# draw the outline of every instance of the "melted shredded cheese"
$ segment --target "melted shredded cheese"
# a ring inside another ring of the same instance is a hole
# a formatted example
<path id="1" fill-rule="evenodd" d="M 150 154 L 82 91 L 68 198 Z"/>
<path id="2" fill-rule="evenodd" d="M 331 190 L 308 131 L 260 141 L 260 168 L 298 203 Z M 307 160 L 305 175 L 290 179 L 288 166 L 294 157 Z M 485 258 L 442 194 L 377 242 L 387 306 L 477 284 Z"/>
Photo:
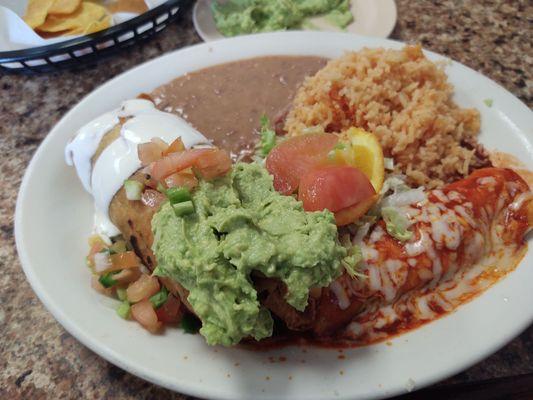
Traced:
<path id="1" fill-rule="evenodd" d="M 389 336 L 423 324 L 451 311 L 484 290 L 514 268 L 525 253 L 527 247 L 521 243 L 510 243 L 504 241 L 505 219 L 510 210 L 516 211 L 532 198 L 531 191 L 516 196 L 518 188 L 508 184 L 495 204 L 486 204 L 475 211 L 473 204 L 457 191 L 433 190 L 425 201 L 399 207 L 399 211 L 404 213 L 416 228 L 412 239 L 404 244 L 401 257 L 393 259 L 385 249 L 387 245 L 387 234 L 379 224 L 364 240 L 359 239 L 363 257 L 361 271 L 369 278 L 365 280 L 344 280 L 342 284 L 331 288 L 339 300 L 342 309 L 348 308 L 351 298 L 366 299 L 365 308 L 345 329 L 341 336 L 351 341 L 366 343 L 382 340 Z M 478 178 L 476 183 L 488 191 L 496 190 L 497 180 L 492 177 Z"/>

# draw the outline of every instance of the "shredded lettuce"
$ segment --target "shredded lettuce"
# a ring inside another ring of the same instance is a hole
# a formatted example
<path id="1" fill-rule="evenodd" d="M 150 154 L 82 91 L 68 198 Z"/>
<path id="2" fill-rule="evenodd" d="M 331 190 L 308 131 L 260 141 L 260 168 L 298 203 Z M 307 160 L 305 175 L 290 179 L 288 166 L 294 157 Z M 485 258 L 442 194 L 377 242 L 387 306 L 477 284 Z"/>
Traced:
<path id="1" fill-rule="evenodd" d="M 270 152 L 276 144 L 276 135 L 275 131 L 271 128 L 269 118 L 265 115 L 263 115 L 260 120 L 261 127 L 260 130 L 260 139 L 257 150 L 259 155 L 262 157 L 266 157 Z"/>
<path id="2" fill-rule="evenodd" d="M 363 259 L 362 251 L 360 245 L 353 245 L 348 251 L 348 255 L 343 259 L 342 264 L 350 276 L 353 278 L 357 277 L 362 278 L 366 278 L 366 275 L 362 274 L 356 270 L 358 266 Z"/>
<path id="3" fill-rule="evenodd" d="M 392 207 L 383 207 L 381 210 L 382 217 L 385 222 L 387 231 L 390 235 L 397 239 L 401 241 L 406 241 L 412 238 L 413 233 L 409 230 L 410 224 L 408 220 L 405 215 L 401 214 L 398 210 Z"/>
<path id="4" fill-rule="evenodd" d="M 390 175 L 384 182 L 380 194 L 382 197 L 386 197 L 387 194 L 392 191 L 392 194 L 395 194 L 410 190 L 410 188 L 405 182 L 405 177 L 402 175 Z"/>

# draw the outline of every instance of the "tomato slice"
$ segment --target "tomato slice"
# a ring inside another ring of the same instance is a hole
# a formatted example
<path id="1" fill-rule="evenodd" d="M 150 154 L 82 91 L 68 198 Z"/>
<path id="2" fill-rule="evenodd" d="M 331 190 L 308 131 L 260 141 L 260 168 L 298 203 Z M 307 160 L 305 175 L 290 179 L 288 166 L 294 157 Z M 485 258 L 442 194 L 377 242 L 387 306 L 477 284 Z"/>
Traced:
<path id="1" fill-rule="evenodd" d="M 337 226 L 342 226 L 350 224 L 357 221 L 360 218 L 367 213 L 367 212 L 378 200 L 379 196 L 377 195 L 372 196 L 367 199 L 360 202 L 356 204 L 340 210 L 335 213 L 335 220 Z"/>
<path id="2" fill-rule="evenodd" d="M 376 194 L 374 188 L 369 180 L 362 171 L 354 167 L 348 166 L 328 166 L 312 170 L 302 177 L 300 181 L 299 198 L 303 203 L 305 211 L 315 211 L 327 209 L 333 212 L 336 212 L 359 203 L 368 199 Z"/>
<path id="3" fill-rule="evenodd" d="M 338 141 L 338 137 L 333 134 L 325 134 L 309 134 L 290 138 L 284 141 L 272 149 L 266 160 L 266 168 L 273 177 L 274 188 L 281 193 L 287 195 L 295 192 L 299 185 L 301 177 L 318 166 L 327 163 L 327 157 L 329 152 L 334 148 Z"/>

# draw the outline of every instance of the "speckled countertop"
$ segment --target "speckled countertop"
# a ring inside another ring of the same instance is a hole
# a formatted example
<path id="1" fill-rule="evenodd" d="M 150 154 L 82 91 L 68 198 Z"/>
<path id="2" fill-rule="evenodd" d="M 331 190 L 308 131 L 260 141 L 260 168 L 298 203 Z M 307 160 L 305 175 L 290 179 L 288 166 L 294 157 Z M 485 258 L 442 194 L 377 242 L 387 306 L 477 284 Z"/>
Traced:
<path id="1" fill-rule="evenodd" d="M 0 199 L 0 399 L 82 399 L 184 399 L 188 397 L 175 394 L 137 378 L 108 363 L 79 343 L 63 329 L 43 307 L 26 281 L 16 254 L 13 226 L 13 217 L 18 189 L 24 170 L 36 148 L 54 124 L 87 93 L 114 76 L 142 62 L 178 48 L 200 42 L 192 26 L 190 11 L 181 22 L 173 25 L 152 40 L 83 71 L 30 77 L 7 75 L 0 76 L 0 177 L 2 184 Z M 397 0 L 399 19 L 392 38 L 410 42 L 420 41 L 425 48 L 444 54 L 481 72 L 499 83 L 531 107 L 533 103 L 533 3 L 529 1 L 423 1 Z M 491 378 L 533 373 L 533 326 L 495 354 L 466 371 L 450 379 L 446 383 L 468 382 Z"/>

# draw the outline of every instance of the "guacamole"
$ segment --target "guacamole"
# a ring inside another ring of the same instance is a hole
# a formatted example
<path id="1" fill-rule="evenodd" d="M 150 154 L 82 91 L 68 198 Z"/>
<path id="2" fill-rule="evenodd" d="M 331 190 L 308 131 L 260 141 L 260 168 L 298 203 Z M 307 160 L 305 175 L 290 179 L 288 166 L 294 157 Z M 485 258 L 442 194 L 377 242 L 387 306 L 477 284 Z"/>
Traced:
<path id="1" fill-rule="evenodd" d="M 269 311 L 260 305 L 251 277 L 252 271 L 258 271 L 266 276 L 280 278 L 287 286 L 286 302 L 302 312 L 307 305 L 309 289 L 316 286 L 326 286 L 341 273 L 341 264 L 348 251 L 339 243 L 333 214 L 329 211 L 304 212 L 301 202 L 290 196 L 283 196 L 274 190 L 271 177 L 265 169 L 257 164 L 238 163 L 226 177 L 210 182 L 202 181 L 192 195 L 195 212 L 188 215 L 177 216 L 168 201 L 154 216 L 152 222 L 154 237 L 153 250 L 157 259 L 156 275 L 169 277 L 181 283 L 189 292 L 188 300 L 202 322 L 201 333 L 210 344 L 234 345 L 248 335 L 258 340 L 272 335 L 273 322 Z"/>
<path id="2" fill-rule="evenodd" d="M 212 3 L 213 16 L 218 30 L 225 36 L 232 36 L 249 33 L 264 32 L 299 28 L 306 23 L 308 17 L 319 15 L 324 15 L 329 22 L 343 29 L 353 21 L 349 0 L 230 0 L 222 2 L 215 0 Z"/>

